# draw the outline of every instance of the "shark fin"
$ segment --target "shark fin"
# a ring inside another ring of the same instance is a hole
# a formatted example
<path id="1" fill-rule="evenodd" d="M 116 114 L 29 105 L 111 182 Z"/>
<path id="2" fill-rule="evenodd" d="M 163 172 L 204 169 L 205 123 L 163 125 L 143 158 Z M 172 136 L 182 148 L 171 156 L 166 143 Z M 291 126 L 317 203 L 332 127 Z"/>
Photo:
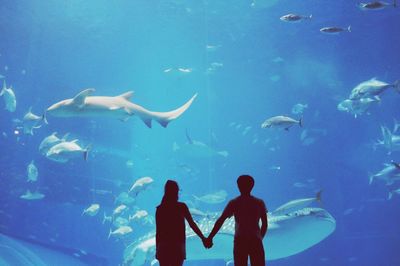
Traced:
<path id="1" fill-rule="evenodd" d="M 77 94 L 73 99 L 73 103 L 79 107 L 80 108 L 84 106 L 86 97 L 87 97 L 95 91 L 95 89 L 91 88 L 87 89 L 86 89 Z"/>
<path id="2" fill-rule="evenodd" d="M 127 92 L 122 94 L 117 96 L 117 97 L 121 97 L 129 101 L 133 96 L 134 92 L 135 91 L 129 91 Z"/>
<path id="3" fill-rule="evenodd" d="M 152 127 L 152 122 L 151 118 L 142 118 L 142 120 L 146 125 L 149 129 L 150 128 Z"/>

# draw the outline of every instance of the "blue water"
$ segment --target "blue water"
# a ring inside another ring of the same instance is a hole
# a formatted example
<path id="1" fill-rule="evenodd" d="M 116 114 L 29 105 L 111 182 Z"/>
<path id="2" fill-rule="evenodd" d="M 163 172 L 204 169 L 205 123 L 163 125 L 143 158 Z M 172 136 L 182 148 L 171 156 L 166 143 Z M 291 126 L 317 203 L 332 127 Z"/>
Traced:
<path id="1" fill-rule="evenodd" d="M 373 77 L 391 83 L 400 78 L 400 56 L 398 46 L 400 42 L 399 9 L 390 7 L 377 11 L 362 11 L 357 6 L 357 1 L 272 1 L 269 7 L 251 7 L 251 1 L 181 1 L 177 0 L 131 1 L 13 1 L 3 0 L 0 5 L 0 73 L 13 88 L 17 99 L 17 109 L 12 114 L 6 110 L 2 99 L 0 105 L 0 181 L 0 233 L 87 252 L 108 260 L 109 265 L 119 265 L 127 241 L 107 240 L 110 224 L 102 224 L 103 212 L 110 214 L 115 207 L 114 201 L 120 192 L 127 191 L 135 180 L 143 176 L 151 176 L 155 181 L 152 187 L 137 198 L 136 204 L 153 215 L 161 199 L 164 182 L 168 179 L 176 179 L 181 187 L 181 200 L 193 201 L 192 195 L 203 195 L 224 189 L 230 198 L 237 196 L 236 177 L 247 172 L 256 178 L 254 194 L 263 198 L 270 211 L 293 199 L 313 197 L 318 190 L 323 189 L 322 205 L 315 205 L 327 210 L 335 217 L 337 224 L 335 232 L 318 244 L 299 254 L 267 263 L 278 266 L 299 265 L 400 265 L 399 194 L 387 201 L 388 192 L 399 188 L 398 182 L 388 186 L 377 179 L 369 186 L 367 173 L 376 173 L 383 168 L 383 163 L 400 160 L 398 151 L 390 154 L 383 148 L 374 149 L 373 143 L 381 137 L 380 126 L 393 127 L 393 119 L 400 119 L 398 107 L 400 96 L 392 90 L 383 93 L 381 103 L 371 108 L 368 113 L 357 117 L 337 110 L 337 104 L 346 98 L 356 85 Z M 33 136 L 19 133 L 15 119 L 21 119 L 31 106 L 34 113 L 40 115 L 53 103 L 72 97 L 85 88 L 96 88 L 95 95 L 114 96 L 134 89 L 133 102 L 155 111 L 167 111 L 177 108 L 198 92 L 198 97 L 184 114 L 164 128 L 155 122 L 150 130 L 137 116 L 125 122 L 110 118 L 66 118 L 48 117 L 49 124 L 35 130 Z M 78 139 L 83 146 L 91 145 L 88 162 L 79 157 L 62 164 L 52 161 L 38 152 L 40 141 L 53 132 L 70 133 L 69 140 Z M 290 113 L 296 103 L 309 104 L 303 114 L 304 128 L 295 125 L 289 131 L 260 128 L 261 123 L 267 118 L 278 115 L 289 115 L 297 119 L 301 117 Z M 194 139 L 205 143 L 218 151 L 228 151 L 228 156 L 200 156 L 172 151 L 174 143 L 183 146 L 187 141 L 186 132 Z M 282 22 L 279 17 L 291 12 L 314 17 L 297 23 Z M 319 29 L 326 26 L 349 26 L 353 31 L 332 35 L 322 34 Z M 38 182 L 27 183 L 26 167 L 33 159 L 39 171 Z M 46 196 L 43 200 L 25 201 L 19 198 L 27 189 L 38 190 Z M 95 217 L 81 216 L 82 211 L 93 203 L 100 203 L 101 209 Z M 192 68 L 189 75 L 176 76 L 165 73 L 166 68 Z M 151 226 L 135 226 L 133 240 L 151 230 Z M 203 211 L 220 211 L 223 204 L 201 205 Z M 312 144 L 300 139 L 304 129 L 313 139 Z M 215 62 L 223 64 L 212 73 L 206 71 Z M 206 45 L 219 46 L 215 51 L 207 51 Z M 188 262 L 192 265 L 206 265 L 210 262 Z M 215 265 L 225 265 L 222 260 L 211 262 Z M 102 195 L 94 190 L 106 190 Z"/>

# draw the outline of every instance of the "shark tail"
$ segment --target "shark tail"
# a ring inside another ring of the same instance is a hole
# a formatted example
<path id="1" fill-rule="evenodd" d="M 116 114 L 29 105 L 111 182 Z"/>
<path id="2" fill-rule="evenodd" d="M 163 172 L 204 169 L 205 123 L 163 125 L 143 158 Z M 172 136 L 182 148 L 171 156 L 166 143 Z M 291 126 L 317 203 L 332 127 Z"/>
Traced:
<path id="1" fill-rule="evenodd" d="M 299 121 L 299 126 L 302 127 L 303 127 L 303 118 L 300 118 Z"/>
<path id="2" fill-rule="evenodd" d="M 197 96 L 197 92 L 193 97 L 180 107 L 172 111 L 166 112 L 151 112 L 151 114 L 152 118 L 156 120 L 161 126 L 166 127 L 168 126 L 169 122 L 170 122 L 176 119 L 184 113 L 190 106 L 194 100 Z M 150 126 L 145 122 L 147 126 L 151 127 L 151 123 Z"/>

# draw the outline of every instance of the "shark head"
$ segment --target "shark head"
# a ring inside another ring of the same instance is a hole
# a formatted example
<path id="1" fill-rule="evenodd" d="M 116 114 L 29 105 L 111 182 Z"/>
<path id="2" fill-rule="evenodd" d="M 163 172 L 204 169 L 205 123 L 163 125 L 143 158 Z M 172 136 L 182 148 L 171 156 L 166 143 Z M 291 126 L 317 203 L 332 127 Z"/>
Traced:
<path id="1" fill-rule="evenodd" d="M 78 107 L 74 103 L 72 99 L 65 99 L 67 100 L 63 100 L 52 105 L 46 110 L 46 115 L 49 114 L 56 117 L 67 117 L 72 115 L 75 114 L 78 109 Z"/>
<path id="2" fill-rule="evenodd" d="M 269 225 L 267 234 L 263 241 L 267 260 L 273 260 L 291 256 L 301 252 L 319 243 L 333 232 L 336 226 L 336 221 L 326 210 L 319 208 L 305 208 L 285 215 L 276 216 L 272 216 L 267 219 Z M 189 228 L 186 233 L 186 242 L 187 260 L 198 260 L 221 259 L 228 261 L 232 259 L 235 224 L 233 218 L 226 220 L 220 231 L 213 239 L 214 245 L 211 249 L 205 250 L 199 238 Z M 155 241 L 154 232 L 140 239 L 126 248 L 124 258 L 128 265 L 142 265 L 147 261 L 154 259 L 155 245 Z M 211 232 L 217 217 L 217 215 L 210 218 L 205 218 L 198 222 L 199 227 L 205 236 Z"/>

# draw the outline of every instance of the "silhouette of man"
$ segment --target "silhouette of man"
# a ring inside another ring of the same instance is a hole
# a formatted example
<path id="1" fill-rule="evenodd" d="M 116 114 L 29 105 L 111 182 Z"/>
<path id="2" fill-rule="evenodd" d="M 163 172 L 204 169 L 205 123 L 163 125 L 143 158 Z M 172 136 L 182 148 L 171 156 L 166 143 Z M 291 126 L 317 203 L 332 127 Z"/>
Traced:
<path id="1" fill-rule="evenodd" d="M 250 257 L 250 262 L 252 266 L 260 266 L 265 265 L 265 255 L 262 240 L 266 234 L 268 228 L 267 211 L 264 201 L 251 195 L 251 191 L 254 185 L 254 179 L 248 175 L 240 175 L 237 180 L 238 187 L 241 195 L 230 201 L 225 208 L 222 214 L 215 223 L 214 227 L 209 236 L 206 240 L 204 245 L 209 248 L 213 245 L 213 238 L 217 233 L 227 218 L 234 216 L 235 222 L 234 250 L 233 251 L 235 266 L 248 266 L 248 257 Z M 261 218 L 261 227 L 260 229 L 259 222 Z"/>
<path id="2" fill-rule="evenodd" d="M 202 240 L 204 247 L 206 239 L 194 221 L 186 204 L 178 201 L 179 188 L 178 183 L 172 180 L 168 180 L 165 185 L 165 192 L 160 205 L 157 207 L 156 214 L 156 258 L 159 260 L 160 266 L 181 266 L 186 258 L 186 249 L 185 242 L 186 238 L 185 233 L 185 218 L 193 230 Z"/>

